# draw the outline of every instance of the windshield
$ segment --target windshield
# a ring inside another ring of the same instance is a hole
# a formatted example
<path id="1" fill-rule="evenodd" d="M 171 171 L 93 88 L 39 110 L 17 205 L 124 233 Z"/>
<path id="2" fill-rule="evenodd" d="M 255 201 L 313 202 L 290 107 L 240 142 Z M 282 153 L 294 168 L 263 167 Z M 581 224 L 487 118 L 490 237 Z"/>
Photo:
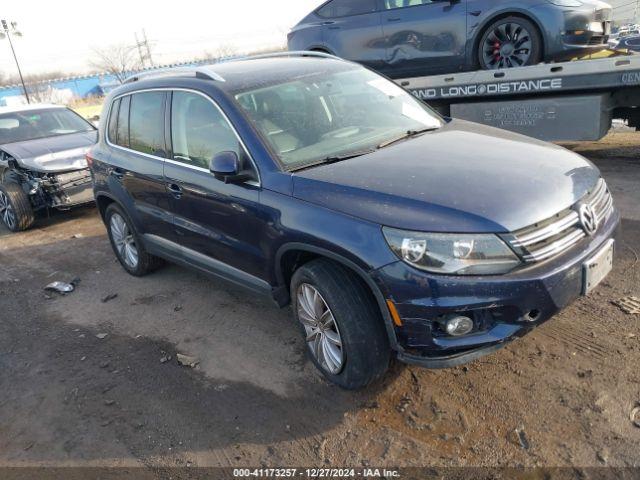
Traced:
<path id="1" fill-rule="evenodd" d="M 315 74 L 293 81 L 237 94 L 235 98 L 278 156 L 285 168 L 289 170 L 320 162 L 324 159 L 347 156 L 351 153 L 367 151 L 409 132 L 439 128 L 442 124 L 441 117 L 424 104 L 390 81 L 366 69 L 358 68 L 349 71 L 333 72 Z"/>
<path id="2" fill-rule="evenodd" d="M 94 131 L 94 127 L 77 114 L 65 108 L 50 108 L 52 109 L 32 110 L 0 114 L 0 144 L 4 144 L 49 137 L 76 133 Z"/>

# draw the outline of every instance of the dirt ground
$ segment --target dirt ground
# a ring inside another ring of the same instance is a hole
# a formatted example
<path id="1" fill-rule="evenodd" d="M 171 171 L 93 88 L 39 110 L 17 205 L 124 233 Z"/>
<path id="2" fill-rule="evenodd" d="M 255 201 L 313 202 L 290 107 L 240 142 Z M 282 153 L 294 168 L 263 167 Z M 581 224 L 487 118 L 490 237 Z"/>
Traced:
<path id="1" fill-rule="evenodd" d="M 304 354 L 304 346 L 290 312 L 232 286 L 171 265 L 144 279 L 129 277 L 117 263 L 95 209 L 85 209 L 39 221 L 33 230 L 16 235 L 0 229 L 0 466 L 141 466 L 154 471 L 177 466 L 546 466 L 640 466 L 640 429 L 630 421 L 630 413 L 640 400 L 640 315 L 627 315 L 611 302 L 640 291 L 640 133 L 610 134 L 603 142 L 571 146 L 591 159 L 602 169 L 624 218 L 614 273 L 590 297 L 584 298 L 529 335 L 493 355 L 463 367 L 438 371 L 395 365 L 381 383 L 361 392 L 344 392 L 322 380 Z M 75 292 L 65 297 L 46 295 L 42 288 L 53 280 L 67 280 L 82 279 Z M 179 366 L 176 353 L 190 354 L 201 361 L 195 369 Z"/>

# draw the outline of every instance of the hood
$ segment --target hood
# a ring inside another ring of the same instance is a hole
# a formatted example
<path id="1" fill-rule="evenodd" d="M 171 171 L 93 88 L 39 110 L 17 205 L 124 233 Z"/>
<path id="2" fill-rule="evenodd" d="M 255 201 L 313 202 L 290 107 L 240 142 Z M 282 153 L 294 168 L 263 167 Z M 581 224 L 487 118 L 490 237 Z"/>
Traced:
<path id="1" fill-rule="evenodd" d="M 92 131 L 37 139 L 0 145 L 0 149 L 14 158 L 21 167 L 38 172 L 62 172 L 87 168 L 85 155 L 88 150 L 97 140 L 97 131 Z"/>
<path id="2" fill-rule="evenodd" d="M 600 175 L 598 169 L 586 159 L 563 148 L 513 133 L 455 119 L 440 129 L 357 158 L 304 170 L 294 174 L 294 197 L 386 226 L 419 231 L 468 233 L 502 233 L 517 230 L 548 218 L 573 205 L 595 185 Z"/>

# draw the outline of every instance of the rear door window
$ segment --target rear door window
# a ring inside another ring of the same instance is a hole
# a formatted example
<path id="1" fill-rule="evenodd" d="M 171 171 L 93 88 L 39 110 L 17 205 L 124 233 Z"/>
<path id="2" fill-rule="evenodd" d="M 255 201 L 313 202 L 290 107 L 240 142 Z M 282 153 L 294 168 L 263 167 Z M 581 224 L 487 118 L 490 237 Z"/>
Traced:
<path id="1" fill-rule="evenodd" d="M 164 117 L 166 92 L 144 92 L 133 94 L 131 98 L 129 125 L 130 142 L 129 148 L 146 154 L 165 158 L 166 152 L 164 130 L 164 126 L 165 122 Z"/>
<path id="2" fill-rule="evenodd" d="M 318 15 L 325 18 L 333 18 L 357 15 L 375 12 L 377 9 L 377 0 L 333 0 L 333 1 L 320 8 L 317 12 Z"/>
<path id="3" fill-rule="evenodd" d="M 404 8 L 434 3 L 433 0 L 384 0 L 385 8 L 387 10 L 399 8 Z"/>

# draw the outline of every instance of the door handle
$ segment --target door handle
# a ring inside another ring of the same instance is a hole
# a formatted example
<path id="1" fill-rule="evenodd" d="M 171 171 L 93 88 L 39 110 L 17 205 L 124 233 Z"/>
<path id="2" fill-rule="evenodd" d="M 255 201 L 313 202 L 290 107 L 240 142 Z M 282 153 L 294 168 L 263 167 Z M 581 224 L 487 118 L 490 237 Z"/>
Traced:
<path id="1" fill-rule="evenodd" d="M 402 20 L 402 18 L 388 18 L 387 21 L 390 22 L 398 22 Z"/>
<path id="2" fill-rule="evenodd" d="M 483 12 L 479 10 L 475 10 L 477 11 L 470 11 L 469 14 L 476 17 L 480 15 Z"/>
<path id="3" fill-rule="evenodd" d="M 172 195 L 177 199 L 180 199 L 183 193 L 183 189 L 178 185 L 173 183 L 167 185 L 167 188 Z"/>
<path id="4" fill-rule="evenodd" d="M 124 176 L 124 172 L 119 168 L 111 168 L 109 171 L 109 175 L 119 180 L 121 180 Z"/>
<path id="5" fill-rule="evenodd" d="M 321 23 L 323 24 L 321 25 L 331 25 L 335 24 L 335 21 L 326 21 Z"/>

